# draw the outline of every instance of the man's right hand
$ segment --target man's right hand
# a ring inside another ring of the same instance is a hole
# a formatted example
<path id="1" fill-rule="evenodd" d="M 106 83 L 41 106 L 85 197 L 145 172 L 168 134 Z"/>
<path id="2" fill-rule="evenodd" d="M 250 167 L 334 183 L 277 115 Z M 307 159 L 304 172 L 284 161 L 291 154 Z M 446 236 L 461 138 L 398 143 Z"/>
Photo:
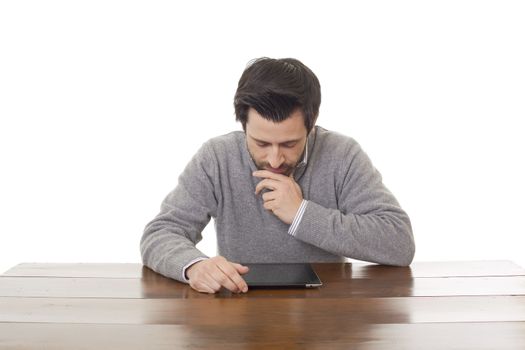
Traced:
<path id="1" fill-rule="evenodd" d="M 189 280 L 190 286 L 196 291 L 208 293 L 214 293 L 218 291 L 223 287 L 235 293 L 247 292 L 248 287 L 241 275 L 245 274 L 249 271 L 248 267 L 235 263 L 230 262 L 220 255 L 215 257 L 200 261 L 190 266 L 186 271 L 186 275 Z"/>

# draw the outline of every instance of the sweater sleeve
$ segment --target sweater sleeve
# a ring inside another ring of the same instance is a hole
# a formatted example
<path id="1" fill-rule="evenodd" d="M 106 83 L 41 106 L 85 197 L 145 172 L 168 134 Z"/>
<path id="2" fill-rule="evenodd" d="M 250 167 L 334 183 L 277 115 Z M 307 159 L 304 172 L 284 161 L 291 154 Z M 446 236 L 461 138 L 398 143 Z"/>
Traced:
<path id="1" fill-rule="evenodd" d="M 140 245 L 143 264 L 162 275 L 187 283 L 187 281 L 183 276 L 183 269 L 189 262 L 208 257 L 194 246 L 202 239 L 201 233 L 212 217 L 216 216 L 217 206 L 217 199 L 215 195 L 213 183 L 216 161 L 210 156 L 211 152 L 204 144 L 188 164 L 183 172 L 179 177 L 178 185 L 163 201 L 160 212 L 145 228 Z"/>
<path id="2" fill-rule="evenodd" d="M 388 265 L 407 266 L 412 262 L 415 251 L 415 247 L 410 220 L 408 216 L 402 209 L 394 197 L 383 184 L 381 175 L 374 167 L 368 157 L 358 144 L 353 144 L 347 151 L 342 160 L 336 175 L 337 209 L 324 207 L 314 201 L 309 200 L 302 218 L 295 231 L 295 238 L 340 256 Z"/>

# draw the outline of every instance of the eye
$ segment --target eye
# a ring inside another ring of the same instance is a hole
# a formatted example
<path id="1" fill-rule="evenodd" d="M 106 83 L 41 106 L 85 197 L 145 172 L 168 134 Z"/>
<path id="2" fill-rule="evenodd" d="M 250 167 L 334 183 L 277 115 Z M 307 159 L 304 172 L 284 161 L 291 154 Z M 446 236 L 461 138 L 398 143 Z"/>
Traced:
<path id="1" fill-rule="evenodd" d="M 260 147 L 267 147 L 269 144 L 270 143 L 262 142 L 256 142 L 256 144 Z"/>
<path id="2" fill-rule="evenodd" d="M 283 147 L 287 148 L 291 148 L 296 147 L 294 146 L 298 143 L 296 142 L 287 142 L 289 143 L 285 143 L 284 142 Z"/>

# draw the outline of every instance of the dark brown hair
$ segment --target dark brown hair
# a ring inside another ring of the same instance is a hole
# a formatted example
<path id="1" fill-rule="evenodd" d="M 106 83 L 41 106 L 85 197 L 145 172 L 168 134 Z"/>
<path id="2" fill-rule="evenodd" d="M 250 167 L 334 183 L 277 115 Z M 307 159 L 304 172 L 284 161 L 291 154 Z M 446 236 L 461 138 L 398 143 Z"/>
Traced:
<path id="1" fill-rule="evenodd" d="M 301 108 L 304 115 L 304 122 L 307 132 L 311 131 L 315 124 L 319 111 L 321 100 L 320 84 L 314 73 L 306 66 L 298 60 L 292 58 L 274 59 L 263 57 L 251 61 L 240 78 L 234 100 L 236 120 L 240 122 L 245 130 L 249 107 L 254 108 L 260 115 L 269 120 L 276 122 L 280 122 L 288 118 L 296 108 Z"/>

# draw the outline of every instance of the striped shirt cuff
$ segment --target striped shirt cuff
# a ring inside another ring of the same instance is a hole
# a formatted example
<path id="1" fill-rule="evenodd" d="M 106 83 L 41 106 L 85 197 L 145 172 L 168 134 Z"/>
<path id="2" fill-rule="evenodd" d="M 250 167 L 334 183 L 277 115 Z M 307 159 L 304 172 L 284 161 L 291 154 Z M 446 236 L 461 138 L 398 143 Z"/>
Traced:
<path id="1" fill-rule="evenodd" d="M 303 199 L 303 200 L 298 210 L 292 223 L 289 228 L 288 233 L 289 234 L 293 236 L 295 236 L 295 232 L 302 218 L 308 202 L 307 200 Z"/>
<path id="2" fill-rule="evenodd" d="M 186 272 L 187 268 L 200 261 L 208 259 L 209 258 L 200 257 L 190 261 L 190 262 L 183 267 L 182 272 L 182 281 L 186 283 L 189 283 L 189 281 L 186 276 Z"/>

